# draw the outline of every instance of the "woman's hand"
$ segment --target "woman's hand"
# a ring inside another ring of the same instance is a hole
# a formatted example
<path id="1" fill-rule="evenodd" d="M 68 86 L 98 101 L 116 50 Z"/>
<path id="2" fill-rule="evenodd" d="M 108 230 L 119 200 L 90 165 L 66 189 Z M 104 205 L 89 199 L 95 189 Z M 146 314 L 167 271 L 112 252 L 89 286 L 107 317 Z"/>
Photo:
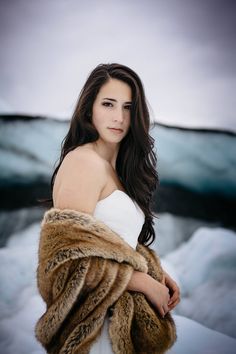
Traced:
<path id="1" fill-rule="evenodd" d="M 160 282 L 159 282 L 154 279 L 149 275 L 145 273 L 134 271 L 126 290 L 134 291 L 138 291 L 143 293 L 146 297 L 160 313 L 162 317 L 169 311 L 168 303 L 170 299 L 170 296 L 168 287 Z"/>
<path id="2" fill-rule="evenodd" d="M 169 307 L 169 310 L 172 310 L 180 301 L 180 290 L 176 282 L 172 279 L 168 273 L 164 271 L 164 278 L 163 276 L 162 284 L 169 288 L 170 298 L 168 305 Z"/>
<path id="3" fill-rule="evenodd" d="M 150 277 L 147 288 L 145 294 L 147 298 L 158 310 L 162 317 L 164 317 L 167 312 L 169 312 L 169 308 L 168 304 L 170 300 L 170 296 L 168 287 L 161 283 L 155 280 L 151 277 Z"/>

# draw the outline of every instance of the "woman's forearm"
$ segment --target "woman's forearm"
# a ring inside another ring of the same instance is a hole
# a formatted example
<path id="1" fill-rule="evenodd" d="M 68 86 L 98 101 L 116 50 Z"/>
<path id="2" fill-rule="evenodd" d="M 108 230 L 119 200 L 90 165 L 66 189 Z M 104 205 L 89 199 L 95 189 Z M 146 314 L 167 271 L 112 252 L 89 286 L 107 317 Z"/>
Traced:
<path id="1" fill-rule="evenodd" d="M 142 272 L 136 271 L 134 271 L 131 278 L 129 284 L 128 282 L 127 290 L 132 291 L 136 291 L 141 292 L 145 294 L 146 293 L 146 289 L 148 285 L 149 280 L 150 282 L 149 278 L 152 278 L 147 274 Z"/>

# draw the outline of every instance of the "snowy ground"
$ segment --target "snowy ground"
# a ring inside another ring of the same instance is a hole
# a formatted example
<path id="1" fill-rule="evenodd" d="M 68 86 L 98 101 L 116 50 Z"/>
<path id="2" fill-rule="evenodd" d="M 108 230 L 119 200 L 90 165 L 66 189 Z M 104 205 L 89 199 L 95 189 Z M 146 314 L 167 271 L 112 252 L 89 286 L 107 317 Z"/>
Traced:
<path id="1" fill-rule="evenodd" d="M 236 234 L 232 231 L 221 228 L 200 227 L 195 230 L 190 238 L 186 240 L 186 235 L 183 235 L 184 241 L 173 250 L 173 245 L 169 245 L 171 252 L 165 254 L 162 258 L 162 263 L 165 269 L 171 273 L 179 283 L 182 294 L 182 300 L 176 309 L 174 313 L 179 334 L 179 341 L 170 353 L 193 354 L 212 353 L 212 343 L 208 346 L 209 337 L 215 344 L 214 353 L 233 354 L 236 347 L 236 340 L 227 336 L 236 337 L 236 280 Z M 34 324 L 44 311 L 45 307 L 37 291 L 36 282 L 37 253 L 40 224 L 36 223 L 26 229 L 13 235 L 9 240 L 5 248 L 0 248 L 0 352 L 6 354 L 43 354 L 44 350 L 34 338 Z M 186 319 L 182 315 L 191 318 L 214 330 L 224 333 L 225 335 L 207 329 L 194 321 Z M 180 341 L 185 335 L 185 345 Z M 169 222 L 172 216 L 168 216 Z"/>

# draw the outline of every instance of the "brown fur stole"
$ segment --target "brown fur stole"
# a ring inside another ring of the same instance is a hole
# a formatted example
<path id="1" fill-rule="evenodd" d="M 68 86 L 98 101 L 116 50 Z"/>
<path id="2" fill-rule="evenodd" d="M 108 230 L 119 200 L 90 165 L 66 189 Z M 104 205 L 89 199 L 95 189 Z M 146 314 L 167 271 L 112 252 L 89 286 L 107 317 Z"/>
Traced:
<path id="1" fill-rule="evenodd" d="M 88 214 L 68 209 L 63 210 L 52 208 L 44 214 L 41 226 L 39 249 L 39 261 L 37 271 L 38 289 L 47 306 L 46 311 L 38 321 L 35 328 L 35 336 L 49 354 L 88 354 L 92 344 L 99 335 L 106 315 L 110 313 L 109 333 L 114 354 L 158 354 L 163 353 L 172 346 L 176 339 L 176 331 L 174 321 L 169 313 L 163 319 L 141 293 L 125 291 L 134 270 L 147 273 L 160 282 L 164 274 L 159 259 L 152 250 L 145 246 L 138 244 L 136 251 L 126 243 L 121 237 L 102 222 Z"/>

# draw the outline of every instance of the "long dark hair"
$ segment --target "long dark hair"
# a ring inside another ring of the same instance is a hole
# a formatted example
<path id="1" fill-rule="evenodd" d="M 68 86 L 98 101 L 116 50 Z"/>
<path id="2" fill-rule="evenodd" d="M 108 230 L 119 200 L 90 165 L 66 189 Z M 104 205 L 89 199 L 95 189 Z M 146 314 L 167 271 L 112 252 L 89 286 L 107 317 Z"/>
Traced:
<path id="1" fill-rule="evenodd" d="M 108 80 L 112 78 L 120 80 L 128 84 L 132 91 L 131 118 L 130 128 L 127 134 L 121 142 L 116 162 L 116 170 L 119 178 L 127 193 L 132 199 L 136 201 L 145 214 L 145 220 L 138 239 L 139 243 L 151 245 L 155 238 L 155 232 L 153 226 L 154 222 L 152 217 L 156 217 L 151 210 L 151 206 L 152 196 L 159 182 L 156 166 L 156 156 L 153 150 L 154 146 L 154 139 L 149 135 L 150 123 L 150 118 L 145 96 L 143 85 L 138 75 L 128 67 L 117 63 L 110 64 L 100 64 L 91 72 L 80 93 L 70 124 L 70 128 L 61 145 L 61 153 L 58 165 L 55 169 L 51 179 L 51 194 L 52 192 L 56 175 L 64 158 L 70 151 L 83 144 L 96 141 L 100 136 L 92 123 L 92 110 L 93 104 L 100 89 Z M 53 198 L 45 200 L 50 202 L 50 206 L 53 206 Z"/>

